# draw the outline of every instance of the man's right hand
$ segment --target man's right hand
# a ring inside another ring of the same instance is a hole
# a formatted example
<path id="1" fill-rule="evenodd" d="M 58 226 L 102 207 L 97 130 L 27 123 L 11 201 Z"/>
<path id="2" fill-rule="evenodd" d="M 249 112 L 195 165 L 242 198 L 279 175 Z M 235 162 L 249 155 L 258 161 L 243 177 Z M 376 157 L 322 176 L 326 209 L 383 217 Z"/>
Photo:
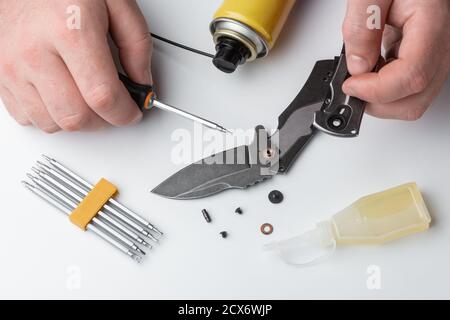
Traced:
<path id="1" fill-rule="evenodd" d="M 345 82 L 343 88 L 346 93 L 369 102 L 367 112 L 377 117 L 406 120 L 416 120 L 420 118 L 438 95 L 450 72 L 450 0 L 348 0 L 348 8 L 343 30 L 347 56 L 348 67 L 352 77 Z M 367 25 L 368 13 L 368 8 L 375 5 L 380 9 L 381 14 L 380 29 L 370 30 Z M 383 39 L 387 55 L 387 64 L 377 72 L 371 72 L 375 66 L 381 52 L 381 47 Z"/>
<path id="2" fill-rule="evenodd" d="M 120 61 L 128 76 L 137 83 L 152 84 L 150 69 L 151 51 L 151 37 L 145 20 L 136 2 L 131 0 L 0 0 L 0 93 L 2 99 L 11 116 L 22 125 L 33 125 L 46 132 L 52 133 L 60 130 L 73 131 L 84 130 L 88 131 L 100 129 L 108 124 L 120 126 L 136 123 L 141 119 L 142 114 L 119 79 L 108 42 L 109 32 L 120 51 Z M 77 6 L 80 10 L 80 28 L 70 28 L 67 23 L 70 16 L 67 11 L 70 6 Z"/>

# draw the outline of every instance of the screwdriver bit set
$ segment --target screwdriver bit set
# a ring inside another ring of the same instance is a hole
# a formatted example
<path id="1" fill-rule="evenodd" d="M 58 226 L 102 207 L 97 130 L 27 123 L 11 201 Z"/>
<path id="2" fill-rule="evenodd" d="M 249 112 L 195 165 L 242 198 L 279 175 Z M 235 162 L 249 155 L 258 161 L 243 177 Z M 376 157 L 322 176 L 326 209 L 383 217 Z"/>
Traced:
<path id="1" fill-rule="evenodd" d="M 29 181 L 23 181 L 23 185 L 30 191 L 69 216 L 70 221 L 85 231 L 90 231 L 96 234 L 113 246 L 140 264 L 148 249 L 152 248 L 151 242 L 157 243 L 163 233 L 142 217 L 113 199 L 117 191 L 114 185 L 103 179 L 94 186 L 83 179 L 56 160 L 43 155 L 46 163 L 38 161 L 36 167 L 32 168 L 33 174 L 28 174 Z"/>

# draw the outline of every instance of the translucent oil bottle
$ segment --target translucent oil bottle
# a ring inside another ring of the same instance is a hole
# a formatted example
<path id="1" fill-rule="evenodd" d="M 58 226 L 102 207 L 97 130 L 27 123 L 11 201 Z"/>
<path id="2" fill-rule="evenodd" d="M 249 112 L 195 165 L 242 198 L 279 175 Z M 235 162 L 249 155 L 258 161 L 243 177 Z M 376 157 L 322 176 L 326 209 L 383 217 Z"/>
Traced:
<path id="1" fill-rule="evenodd" d="M 421 194 L 416 183 L 409 183 L 382 192 L 363 197 L 348 207 L 333 216 L 330 220 L 317 224 L 316 228 L 295 238 L 267 245 L 266 249 L 278 251 L 284 260 L 290 264 L 303 265 L 311 263 L 323 258 L 333 253 L 337 245 L 383 244 L 411 234 L 427 230 L 431 222 L 431 218 Z"/>

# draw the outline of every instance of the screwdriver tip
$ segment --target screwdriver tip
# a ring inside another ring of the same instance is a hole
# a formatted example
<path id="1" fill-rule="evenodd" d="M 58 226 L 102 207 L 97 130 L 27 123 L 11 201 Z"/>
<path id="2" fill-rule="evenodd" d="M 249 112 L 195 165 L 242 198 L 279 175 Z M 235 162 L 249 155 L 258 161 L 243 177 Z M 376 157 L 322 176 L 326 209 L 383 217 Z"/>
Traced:
<path id="1" fill-rule="evenodd" d="M 136 262 L 140 264 L 142 261 L 142 257 L 138 255 L 133 255 L 135 254 L 131 255 L 131 258 L 136 261 Z"/>
<path id="2" fill-rule="evenodd" d="M 42 157 L 46 160 L 50 162 L 54 161 L 53 160 L 53 159 L 49 157 L 44 154 L 42 154 Z"/>
<path id="3" fill-rule="evenodd" d="M 224 133 L 232 133 L 232 132 L 224 127 L 220 126 L 221 125 L 216 125 L 216 129 L 221 132 Z"/>
<path id="4" fill-rule="evenodd" d="M 146 253 L 142 250 L 139 248 L 137 248 L 136 251 L 141 254 L 144 255 L 146 255 Z"/>
<path id="5" fill-rule="evenodd" d="M 32 167 L 31 169 L 34 173 L 39 174 L 43 173 L 42 172 L 41 170 L 35 167 Z"/>
<path id="6" fill-rule="evenodd" d="M 160 242 L 159 241 L 159 239 L 155 237 L 150 233 L 147 233 L 146 237 L 156 243 Z"/>
<path id="7" fill-rule="evenodd" d="M 27 188 L 30 189 L 30 190 L 35 188 L 34 186 L 26 181 L 21 181 L 22 185 L 23 185 Z"/>
<path id="8" fill-rule="evenodd" d="M 145 241 L 142 240 L 141 244 L 145 247 L 149 249 L 153 248 L 152 247 L 150 244 Z"/>
<path id="9" fill-rule="evenodd" d="M 37 161 L 38 166 L 42 169 L 47 170 L 51 170 L 51 169 L 48 165 L 41 162 L 42 161 Z"/>

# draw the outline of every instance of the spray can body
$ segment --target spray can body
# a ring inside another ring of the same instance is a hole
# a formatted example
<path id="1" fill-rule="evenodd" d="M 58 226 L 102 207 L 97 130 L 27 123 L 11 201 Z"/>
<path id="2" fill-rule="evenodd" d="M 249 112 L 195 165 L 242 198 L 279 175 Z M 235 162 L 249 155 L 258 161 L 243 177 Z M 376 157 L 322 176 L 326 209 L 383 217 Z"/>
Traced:
<path id="1" fill-rule="evenodd" d="M 224 0 L 221 6 L 216 13 L 210 27 L 216 47 L 217 53 L 213 62 L 220 70 L 230 73 L 235 71 L 238 65 L 266 56 L 275 44 L 284 25 L 295 3 L 295 0 Z"/>

